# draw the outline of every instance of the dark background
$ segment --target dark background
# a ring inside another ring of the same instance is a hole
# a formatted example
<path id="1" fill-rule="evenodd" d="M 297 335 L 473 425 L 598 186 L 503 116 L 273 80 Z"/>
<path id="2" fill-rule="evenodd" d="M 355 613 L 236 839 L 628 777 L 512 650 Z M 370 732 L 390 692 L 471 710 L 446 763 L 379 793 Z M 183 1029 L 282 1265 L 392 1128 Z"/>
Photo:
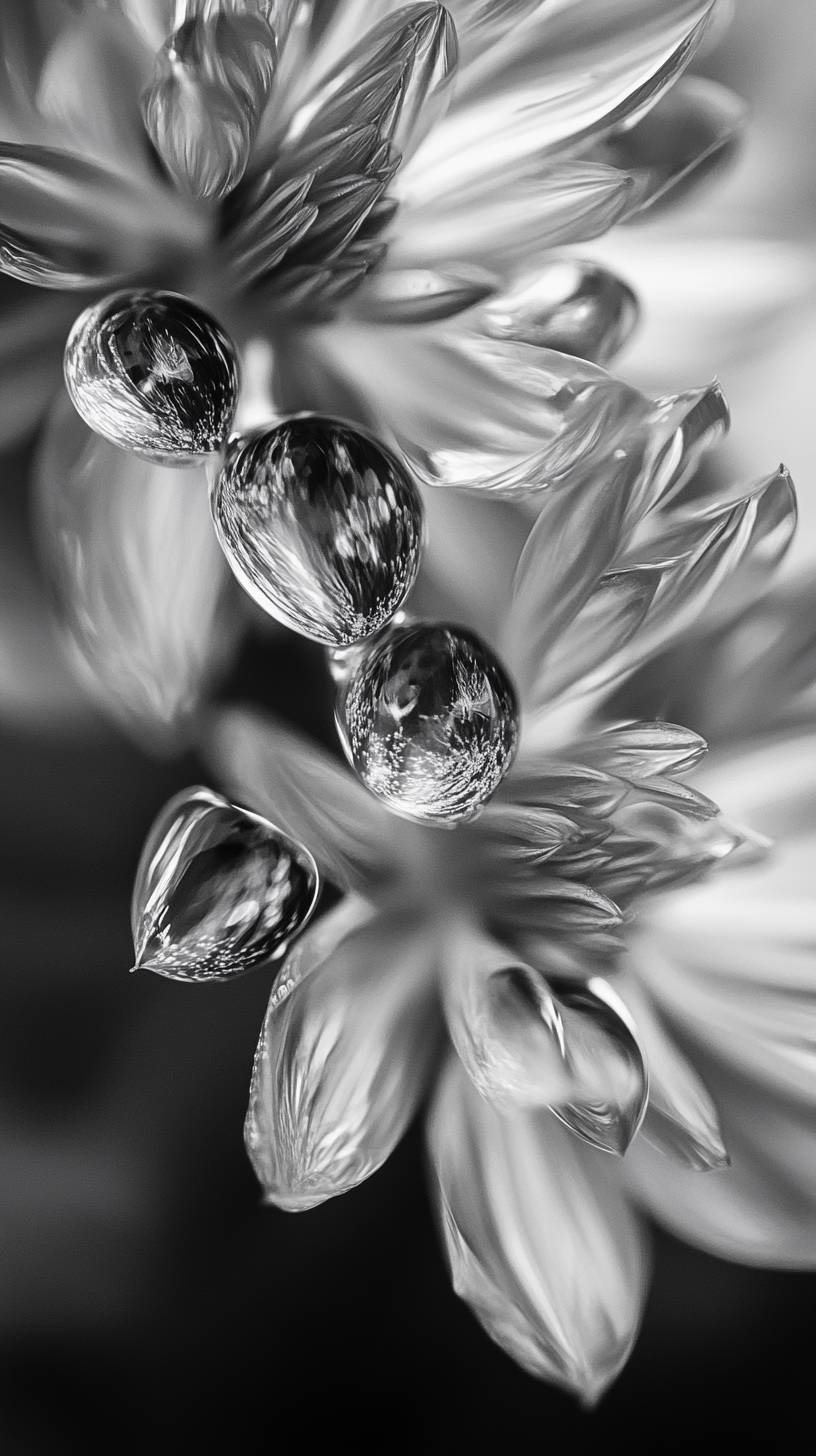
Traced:
<path id="1" fill-rule="evenodd" d="M 269 988 L 265 972 L 225 988 L 179 986 L 145 974 L 131 977 L 127 901 L 143 832 L 165 797 L 204 772 L 195 761 L 151 761 L 82 707 L 46 712 L 37 704 L 0 727 L 2 966 L 0 992 L 0 1452 L 31 1453 L 233 1448 L 263 1442 L 272 1448 L 445 1451 L 550 1449 L 721 1450 L 784 1450 L 811 1427 L 814 1278 L 740 1269 L 658 1237 L 654 1283 L 640 1340 L 625 1374 L 593 1414 L 523 1374 L 492 1346 L 450 1291 L 424 1189 L 422 1137 L 416 1127 L 386 1169 L 358 1191 L 300 1217 L 262 1208 L 241 1140 L 250 1064 Z M 283 636 L 251 638 L 225 694 L 264 696 L 314 732 L 328 736 L 328 702 L 319 655 Z M 25 454 L 4 461 L 4 551 L 29 572 Z M 36 620 L 28 663 L 35 685 L 51 665 L 45 627 Z"/>

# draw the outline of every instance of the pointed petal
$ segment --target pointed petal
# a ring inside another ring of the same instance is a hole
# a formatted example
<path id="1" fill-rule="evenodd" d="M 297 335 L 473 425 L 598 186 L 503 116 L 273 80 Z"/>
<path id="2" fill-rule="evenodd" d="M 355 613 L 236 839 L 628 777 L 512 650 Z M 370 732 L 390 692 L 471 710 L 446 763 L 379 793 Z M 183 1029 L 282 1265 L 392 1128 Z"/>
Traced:
<path id="1" fill-rule="evenodd" d="M 647 1112 L 642 1128 L 642 1137 L 659 1150 L 685 1167 L 700 1171 L 723 1168 L 729 1162 L 717 1111 L 706 1087 L 690 1062 L 683 1054 L 663 1025 L 637 978 L 630 974 L 619 974 L 615 979 L 615 989 L 632 1016 L 649 1071 L 649 1095 Z"/>
<path id="2" fill-rule="evenodd" d="M 485 329 L 493 337 L 508 338 L 573 355 L 604 365 L 621 349 L 635 328 L 639 312 L 637 300 L 630 287 L 610 271 L 596 264 L 578 259 L 556 258 L 515 281 L 512 288 L 491 300 L 482 313 Z"/>
<path id="3" fill-rule="evenodd" d="M 720 1257 L 767 1267 L 801 1269 L 816 1268 L 816 1127 L 811 1106 L 805 1109 L 770 1095 L 767 1088 L 750 1077 L 727 1076 L 710 1061 L 701 1062 L 703 1073 L 719 1110 L 732 1166 L 703 1177 L 668 1160 L 641 1138 L 631 1150 L 623 1168 L 628 1187 L 644 1209 L 676 1235 Z"/>
<path id="4" fill-rule="evenodd" d="M 608 728 L 577 746 L 574 754 L 583 762 L 603 769 L 607 772 L 637 779 L 687 771 L 696 765 L 707 751 L 705 740 L 691 730 L 676 724 L 656 720 L 645 722 L 631 722 Z"/>
<path id="5" fill-rule="evenodd" d="M 648 1273 L 648 1260 L 640 1228 L 611 1176 L 606 1161 L 563 1132 L 548 1114 L 520 1112 L 504 1118 L 481 1098 L 453 1059 L 437 1093 L 429 1126 L 429 1148 L 444 1241 L 455 1291 L 467 1302 L 490 1337 L 528 1372 L 574 1391 L 587 1402 L 594 1402 L 623 1367 L 636 1337 Z"/>
<path id="6" fill-rule="evenodd" d="M 273 994 L 256 1053 L 246 1125 L 246 1148 L 269 1201 L 292 1211 L 309 1208 L 356 1186 L 379 1168 L 401 1138 L 425 1090 L 438 1049 L 438 1025 L 432 991 L 430 948 L 412 935 L 404 922 L 380 917 L 337 940 L 326 957 L 282 1003 Z"/>
<path id="7" fill-rule="evenodd" d="M 484 270 L 457 265 L 450 267 L 411 269 L 385 267 L 373 274 L 356 294 L 352 305 L 355 316 L 380 324 L 406 325 L 438 321 L 458 314 L 481 302 L 496 290 L 497 279 Z"/>
<path id="8" fill-rule="evenodd" d="M 636 178 L 633 213 L 638 216 L 645 209 L 673 205 L 732 159 L 742 134 L 747 112 L 746 104 L 720 84 L 704 78 L 694 77 L 684 79 L 636 124 L 613 134 L 598 147 L 593 155 L 599 160 L 628 172 Z"/>
<path id="9" fill-rule="evenodd" d="M 240 624 L 228 573 L 210 528 L 206 472 L 199 466 L 184 471 L 165 468 L 116 449 L 86 428 L 63 395 L 51 417 L 37 467 L 37 523 L 40 553 L 79 669 L 103 708 L 130 730 L 159 746 L 176 744 L 188 731 L 204 694 L 232 648 Z"/>
<path id="10" fill-rule="evenodd" d="M 361 787 L 360 783 L 322 748 L 271 719 L 249 711 L 235 710 L 217 716 L 211 735 L 210 754 L 222 777 L 235 794 L 281 825 L 291 836 L 308 847 L 329 879 L 341 888 L 363 890 L 382 879 L 394 865 L 394 830 L 389 813 Z"/>

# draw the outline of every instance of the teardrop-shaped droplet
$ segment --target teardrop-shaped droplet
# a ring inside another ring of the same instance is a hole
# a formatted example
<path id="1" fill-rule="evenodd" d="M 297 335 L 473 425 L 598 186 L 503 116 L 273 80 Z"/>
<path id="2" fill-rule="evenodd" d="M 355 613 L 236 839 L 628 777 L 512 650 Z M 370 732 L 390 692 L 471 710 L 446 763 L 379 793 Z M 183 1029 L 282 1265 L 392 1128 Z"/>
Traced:
<path id="1" fill-rule="evenodd" d="M 191 301 L 176 294 L 151 291 L 121 291 L 105 298 L 82 313 L 74 324 L 65 348 L 64 371 L 67 388 L 77 412 L 92 429 L 119 447 L 170 465 L 197 462 L 218 451 L 227 439 L 237 405 L 239 378 L 234 346 L 215 320 Z"/>
<path id="2" fill-rule="evenodd" d="M 585 983 L 562 987 L 556 997 L 563 1033 L 566 1061 L 575 1088 L 568 1101 L 552 1106 L 552 1110 L 566 1126 L 592 1145 L 607 1152 L 623 1155 L 639 1128 L 646 1110 L 648 1095 L 648 1079 L 645 1061 L 626 1007 L 606 981 L 595 976 Z"/>
<path id="3" fill-rule="evenodd" d="M 403 602 L 416 577 L 420 561 L 423 519 L 420 497 L 405 466 L 369 434 L 334 419 L 300 415 L 230 446 L 224 466 L 213 485 L 211 506 L 218 539 L 240 584 L 265 610 L 298 633 L 331 646 L 345 646 L 363 640 L 387 624 Z"/>
<path id="4" fill-rule="evenodd" d="M 415 820 L 444 823 L 469 818 L 494 793 L 513 761 L 518 738 L 518 708 L 514 689 L 493 652 L 473 633 L 448 625 L 420 624 L 393 629 L 367 652 L 351 672 L 337 707 L 337 727 L 349 760 L 367 787 L 393 810 Z"/>
<path id="5" fill-rule="evenodd" d="M 166 805 L 152 826 L 143 849 L 133 893 L 132 926 L 137 965 L 182 982 L 225 981 L 244 974 L 254 966 L 280 954 L 311 918 L 319 891 L 318 871 L 311 855 L 267 821 L 203 787 L 185 790 Z"/>
<path id="6" fill-rule="evenodd" d="M 635 327 L 639 312 L 637 299 L 627 284 L 599 265 L 579 260 L 554 260 L 523 279 L 509 292 L 491 301 L 485 308 L 483 317 L 487 331 L 492 337 L 544 347 L 602 364 L 607 363 L 625 344 Z"/>
<path id="7" fill-rule="evenodd" d="M 277 42 L 264 5 L 241 8 L 226 7 L 188 16 L 158 52 L 154 74 L 141 99 L 145 127 L 175 183 L 194 198 L 219 199 L 228 193 L 243 176 L 265 103 L 269 97 L 277 64 Z"/>

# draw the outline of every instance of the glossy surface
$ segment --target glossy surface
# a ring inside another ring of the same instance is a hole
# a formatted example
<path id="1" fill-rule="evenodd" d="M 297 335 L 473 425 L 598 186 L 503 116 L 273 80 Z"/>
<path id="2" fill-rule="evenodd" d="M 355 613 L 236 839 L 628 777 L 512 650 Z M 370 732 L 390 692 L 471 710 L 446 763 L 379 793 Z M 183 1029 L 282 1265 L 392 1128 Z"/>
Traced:
<path id="1" fill-rule="evenodd" d="M 336 420 L 315 416 L 299 416 L 230 446 L 224 467 L 213 485 L 211 506 L 218 539 L 240 584 L 267 612 L 298 633 L 328 645 L 342 646 L 363 640 L 386 625 L 403 602 L 417 575 L 421 551 L 423 518 L 420 497 L 405 466 L 367 433 Z"/>
<path id="2" fill-rule="evenodd" d="M 174 797 L 159 814 L 148 835 L 137 872 L 132 905 L 132 926 L 137 966 L 178 981 L 227 981 L 243 974 L 259 963 L 280 955 L 312 916 L 319 890 L 318 873 L 311 855 L 271 824 L 205 788 L 191 788 Z"/>
<path id="3" fill-rule="evenodd" d="M 222 447 L 230 430 L 237 403 L 239 378 L 234 346 L 213 318 L 189 300 L 173 293 L 129 290 L 110 295 L 85 311 L 75 322 L 66 346 L 64 364 L 66 386 L 77 411 L 92 429 L 119 447 L 167 464 L 184 464 L 202 460 Z"/>
<path id="4" fill-rule="evenodd" d="M 468 818 L 493 794 L 513 761 L 518 735 L 518 712 L 515 691 L 495 655 L 473 633 L 445 625 L 421 624 L 394 629 L 364 654 L 352 672 L 338 702 L 337 725 L 347 756 L 366 786 L 396 812 L 421 821 L 445 823 Z"/>

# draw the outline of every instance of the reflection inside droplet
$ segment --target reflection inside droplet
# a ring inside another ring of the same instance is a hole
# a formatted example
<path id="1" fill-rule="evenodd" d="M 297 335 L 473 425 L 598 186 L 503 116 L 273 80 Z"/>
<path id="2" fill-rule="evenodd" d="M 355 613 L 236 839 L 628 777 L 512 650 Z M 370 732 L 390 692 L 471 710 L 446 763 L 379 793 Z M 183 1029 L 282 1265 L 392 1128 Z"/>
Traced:
<path id="1" fill-rule="evenodd" d="M 167 464 L 185 464 L 206 458 L 221 448 L 231 428 L 238 398 L 238 371 L 234 347 L 214 319 L 190 301 L 172 293 L 125 291 L 111 295 L 89 308 L 76 320 L 66 345 L 64 367 L 66 386 L 76 410 L 92 429 L 116 445 Z"/>
<path id="2" fill-rule="evenodd" d="M 453 822 L 470 816 L 494 793 L 511 764 L 517 744 L 518 714 L 515 692 L 504 671 L 488 647 L 467 630 L 446 626 L 423 624 L 392 629 L 358 661 L 342 691 L 337 710 L 338 729 L 349 760 L 368 788 L 397 812 L 418 820 Z"/>
<path id="3" fill-rule="evenodd" d="M 318 873 L 311 855 L 266 821 L 204 788 L 193 788 L 175 797 L 159 814 L 146 840 L 134 886 L 132 923 L 137 965 L 181 981 L 223 981 L 239 976 L 260 963 L 280 954 L 311 917 L 318 894 Z"/>
<path id="4" fill-rule="evenodd" d="M 211 502 L 217 536 L 238 582 L 267 611 L 298 633 L 332 646 L 345 646 L 368 637 L 383 627 L 401 606 L 418 572 L 422 538 L 422 508 L 418 493 L 404 464 L 365 432 L 336 420 L 302 415 L 230 445 L 224 467 L 214 483 Z"/>

